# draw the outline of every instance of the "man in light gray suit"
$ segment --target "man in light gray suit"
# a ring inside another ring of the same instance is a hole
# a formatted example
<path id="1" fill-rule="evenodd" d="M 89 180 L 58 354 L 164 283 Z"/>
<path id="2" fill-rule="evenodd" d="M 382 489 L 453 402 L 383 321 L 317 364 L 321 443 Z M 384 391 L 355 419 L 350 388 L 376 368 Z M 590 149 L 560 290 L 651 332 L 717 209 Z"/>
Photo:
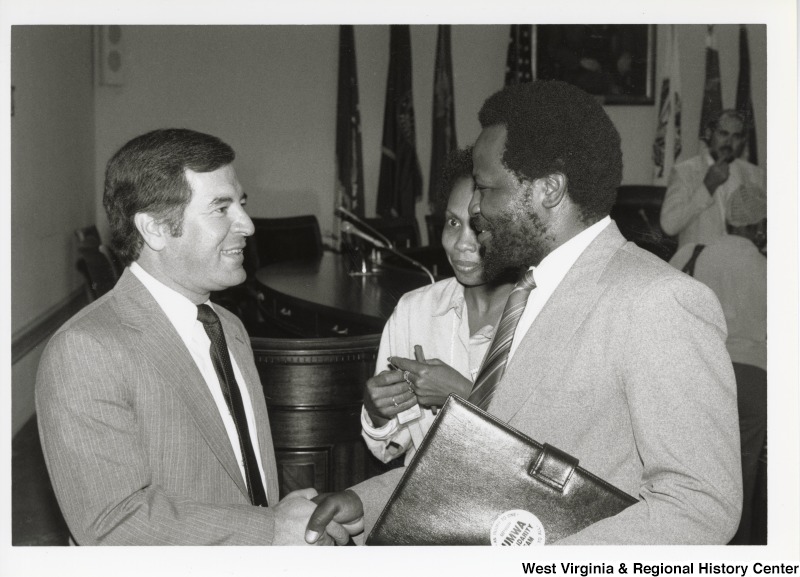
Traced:
<path id="1" fill-rule="evenodd" d="M 108 163 L 103 201 L 108 215 L 114 250 L 127 267 L 113 290 L 72 317 L 51 339 L 42 357 L 36 382 L 36 404 L 43 451 L 58 501 L 75 542 L 79 544 L 164 545 L 244 544 L 253 545 L 302 544 L 306 522 L 314 508 L 314 489 L 295 492 L 279 501 L 275 456 L 264 397 L 245 328 L 232 313 L 210 304 L 209 294 L 245 281 L 242 265 L 246 237 L 253 234 L 253 224 L 245 211 L 246 197 L 233 169 L 234 150 L 215 137 L 183 129 L 164 129 L 138 136 L 120 149 Z M 332 523 L 328 528 L 339 542 L 348 538 L 346 531 Z M 331 537 L 323 527 L 318 543 L 331 544 Z"/>
<path id="2" fill-rule="evenodd" d="M 594 98 L 567 83 L 539 81 L 507 87 L 485 101 L 479 117 L 483 129 L 473 149 L 475 190 L 470 211 L 483 251 L 487 276 L 512 270 L 536 284 L 523 302 L 524 307 L 501 363 L 492 364 L 493 342 L 469 400 L 479 398 L 486 411 L 541 443 L 549 443 L 579 459 L 581 466 L 637 498 L 639 503 L 558 542 L 558 544 L 725 544 L 735 534 L 742 505 L 736 387 L 730 358 L 725 348 L 726 324 L 718 301 L 709 289 L 626 240 L 608 216 L 623 174 L 619 132 Z M 380 512 L 398 473 L 369 480 L 353 489 L 362 501 L 367 528 Z M 332 510 L 342 518 L 360 513 L 362 505 L 353 495 L 312 515 L 312 526 L 328 519 Z M 493 382 L 482 371 L 489 365 L 502 377 Z"/>

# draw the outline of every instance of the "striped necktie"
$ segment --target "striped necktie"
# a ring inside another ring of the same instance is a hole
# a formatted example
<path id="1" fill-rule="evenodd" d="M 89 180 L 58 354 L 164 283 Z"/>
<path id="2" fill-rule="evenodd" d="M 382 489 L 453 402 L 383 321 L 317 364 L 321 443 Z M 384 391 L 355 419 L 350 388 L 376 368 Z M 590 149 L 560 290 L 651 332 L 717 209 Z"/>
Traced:
<path id="1" fill-rule="evenodd" d="M 252 443 L 241 393 L 235 378 L 232 365 L 222 327 L 219 318 L 210 306 L 201 303 L 198 307 L 198 319 L 202 324 L 210 340 L 210 354 L 227 405 L 232 415 L 239 439 L 245 473 L 245 478 L 251 503 L 263 507 L 268 506 L 267 499 L 259 469 L 254 447 Z"/>
<path id="2" fill-rule="evenodd" d="M 533 270 L 529 269 L 515 287 L 509 296 L 488 353 L 482 366 L 469 397 L 468 401 L 482 409 L 486 410 L 493 395 L 503 375 L 516 328 L 525 308 L 530 293 L 536 286 L 533 275 Z"/>

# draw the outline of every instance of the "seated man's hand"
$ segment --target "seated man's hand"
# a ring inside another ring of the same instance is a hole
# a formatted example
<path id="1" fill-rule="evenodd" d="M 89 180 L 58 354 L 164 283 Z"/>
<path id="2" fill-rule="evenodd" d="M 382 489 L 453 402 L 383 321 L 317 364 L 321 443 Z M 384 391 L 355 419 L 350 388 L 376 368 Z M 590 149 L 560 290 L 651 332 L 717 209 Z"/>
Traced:
<path id="1" fill-rule="evenodd" d="M 712 196 L 717 188 L 728 180 L 730 172 L 730 167 L 729 163 L 734 159 L 720 158 L 709 168 L 704 178 L 704 184 L 709 192 Z"/>
<path id="2" fill-rule="evenodd" d="M 340 545 L 345 545 L 349 540 L 350 536 L 363 532 L 364 528 L 363 511 L 363 505 L 359 497 L 352 490 L 346 490 L 342 492 L 326 494 L 313 498 L 317 506 L 316 510 L 312 513 L 306 529 L 305 540 L 310 544 L 314 544 L 327 533 Z"/>
<path id="3" fill-rule="evenodd" d="M 312 543 L 304 539 L 305 530 L 311 516 L 317 508 L 315 503 L 311 499 L 318 496 L 317 490 L 310 488 L 291 492 L 272 508 L 275 515 L 275 533 L 272 545 L 305 545 L 309 543 L 316 545 L 333 545 L 335 540 L 324 530 L 316 541 Z M 331 529 L 339 535 L 346 531 L 333 521 Z"/>

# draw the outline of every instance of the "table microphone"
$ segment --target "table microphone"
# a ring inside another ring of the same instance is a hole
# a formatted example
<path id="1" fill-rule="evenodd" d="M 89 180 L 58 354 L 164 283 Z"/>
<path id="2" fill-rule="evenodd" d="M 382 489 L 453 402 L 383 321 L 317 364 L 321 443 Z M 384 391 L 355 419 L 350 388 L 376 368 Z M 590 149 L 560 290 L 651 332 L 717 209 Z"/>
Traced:
<path id="1" fill-rule="evenodd" d="M 375 237 L 382 239 L 383 243 L 388 246 L 393 246 L 391 240 L 376 229 L 367 223 L 361 218 L 342 206 L 338 206 L 335 210 L 339 217 L 348 220 Z"/>
<path id="2" fill-rule="evenodd" d="M 432 273 L 424 265 L 393 248 L 390 244 L 387 244 L 371 236 L 356 228 L 350 222 L 344 221 L 341 226 L 341 232 L 356 236 L 368 242 L 375 247 L 381 249 L 386 250 L 406 261 L 425 272 L 431 280 L 431 285 L 436 282 Z"/>
<path id="3" fill-rule="evenodd" d="M 341 226 L 340 231 L 349 234 L 356 236 L 368 242 L 375 247 L 383 249 L 388 249 L 390 245 L 381 240 L 375 238 L 353 226 L 350 222 L 344 221 Z"/>

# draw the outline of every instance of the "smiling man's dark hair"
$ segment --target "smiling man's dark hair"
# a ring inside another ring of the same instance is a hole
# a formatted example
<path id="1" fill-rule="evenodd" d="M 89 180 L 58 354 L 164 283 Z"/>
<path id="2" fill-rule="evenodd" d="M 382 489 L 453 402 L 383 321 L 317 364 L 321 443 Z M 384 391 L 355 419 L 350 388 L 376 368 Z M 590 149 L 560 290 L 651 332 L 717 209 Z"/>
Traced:
<path id="1" fill-rule="evenodd" d="M 187 129 L 159 129 L 134 138 L 117 151 L 108 163 L 106 171 L 103 201 L 111 229 L 112 247 L 124 266 L 136 260 L 141 250 L 143 241 L 134 223 L 135 213 L 149 213 L 168 226 L 173 236 L 180 236 L 182 229 L 183 213 L 191 198 L 192 190 L 184 175 L 187 169 L 199 173 L 212 172 L 233 162 L 236 155 L 232 148 L 217 137 Z"/>

